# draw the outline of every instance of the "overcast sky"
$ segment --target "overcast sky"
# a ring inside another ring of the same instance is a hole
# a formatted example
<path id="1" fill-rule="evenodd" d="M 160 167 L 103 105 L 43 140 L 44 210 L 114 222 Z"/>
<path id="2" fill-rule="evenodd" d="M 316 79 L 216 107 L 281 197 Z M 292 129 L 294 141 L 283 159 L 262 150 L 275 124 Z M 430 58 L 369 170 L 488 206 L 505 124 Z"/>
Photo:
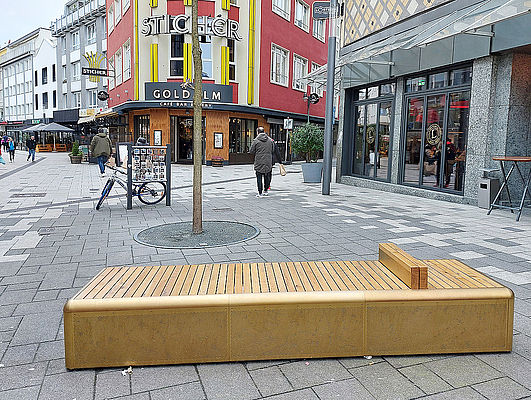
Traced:
<path id="1" fill-rule="evenodd" d="M 43 27 L 49 28 L 51 21 L 63 15 L 65 0 L 0 0 L 1 7 L 0 18 L 0 45 L 2 46 L 6 44 L 8 40 L 13 41 L 38 28 Z"/>

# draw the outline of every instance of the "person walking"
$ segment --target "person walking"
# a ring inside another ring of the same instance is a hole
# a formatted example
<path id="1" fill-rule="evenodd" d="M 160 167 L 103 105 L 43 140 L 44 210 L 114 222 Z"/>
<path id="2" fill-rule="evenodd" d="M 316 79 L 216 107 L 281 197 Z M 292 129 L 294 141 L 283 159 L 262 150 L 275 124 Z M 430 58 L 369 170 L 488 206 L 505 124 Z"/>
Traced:
<path id="1" fill-rule="evenodd" d="M 35 138 L 32 134 L 31 138 L 26 141 L 26 146 L 28 150 L 28 155 L 27 160 L 28 162 L 31 156 L 32 162 L 36 161 L 35 160 L 36 143 Z"/>
<path id="2" fill-rule="evenodd" d="M 4 147 L 4 151 L 8 151 L 9 143 L 8 145 L 9 139 L 8 135 L 4 135 L 2 138 L 2 144 Z"/>
<path id="3" fill-rule="evenodd" d="M 106 128 L 99 128 L 98 133 L 92 140 L 90 146 L 90 150 L 92 155 L 97 158 L 100 171 L 102 177 L 106 176 L 105 175 L 105 164 L 112 152 L 112 144 L 110 139 L 108 136 Z"/>
<path id="4" fill-rule="evenodd" d="M 268 136 L 263 127 L 259 127 L 257 130 L 257 135 L 251 145 L 249 152 L 255 155 L 254 162 L 254 168 L 256 175 L 258 192 L 257 197 L 268 196 L 268 189 L 270 185 L 272 168 L 272 163 L 273 143 L 272 139 Z"/>
<path id="5" fill-rule="evenodd" d="M 10 157 L 10 162 L 14 162 L 15 156 L 16 143 L 14 141 L 12 137 L 9 137 L 8 148 L 9 153 Z"/>
<path id="6" fill-rule="evenodd" d="M 273 139 L 271 139 L 273 143 L 272 158 L 272 167 L 274 167 L 275 163 L 277 163 L 281 164 L 282 162 L 282 160 L 280 152 L 278 147 L 276 143 Z M 272 178 L 272 172 L 271 175 L 269 183 L 270 184 L 271 184 Z M 269 185 L 268 190 L 272 189 L 271 188 Z"/>

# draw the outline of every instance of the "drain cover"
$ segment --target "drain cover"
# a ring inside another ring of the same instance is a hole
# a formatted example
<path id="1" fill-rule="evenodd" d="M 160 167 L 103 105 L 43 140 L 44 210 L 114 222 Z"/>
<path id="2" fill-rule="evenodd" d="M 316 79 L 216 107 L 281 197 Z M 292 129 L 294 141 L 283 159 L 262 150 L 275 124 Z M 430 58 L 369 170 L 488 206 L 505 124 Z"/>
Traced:
<path id="1" fill-rule="evenodd" d="M 215 247 L 220 246 L 229 245 L 245 241 L 256 237 L 260 232 L 258 228 L 244 223 L 225 221 L 203 221 L 203 233 L 199 234 L 192 234 L 192 222 L 185 222 L 161 225 L 149 228 L 142 231 L 135 235 L 134 239 L 138 242 L 145 245 L 154 247 L 180 249 L 201 248 Z"/>

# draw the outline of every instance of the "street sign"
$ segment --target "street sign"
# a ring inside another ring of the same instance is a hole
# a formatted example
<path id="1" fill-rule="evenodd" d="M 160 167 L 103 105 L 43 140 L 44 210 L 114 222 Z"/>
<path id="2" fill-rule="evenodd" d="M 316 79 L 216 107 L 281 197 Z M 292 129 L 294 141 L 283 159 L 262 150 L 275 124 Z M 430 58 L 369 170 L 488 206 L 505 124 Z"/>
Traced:
<path id="1" fill-rule="evenodd" d="M 312 8 L 312 15 L 314 19 L 328 19 L 330 15 L 330 1 L 317 1 L 313 3 Z"/>
<path id="2" fill-rule="evenodd" d="M 108 72 L 107 69 L 94 68 L 82 67 L 82 75 L 97 76 L 108 76 Z"/>
<path id="3" fill-rule="evenodd" d="M 293 119 L 289 118 L 285 118 L 283 122 L 284 122 L 284 129 L 290 130 L 293 129 Z"/>

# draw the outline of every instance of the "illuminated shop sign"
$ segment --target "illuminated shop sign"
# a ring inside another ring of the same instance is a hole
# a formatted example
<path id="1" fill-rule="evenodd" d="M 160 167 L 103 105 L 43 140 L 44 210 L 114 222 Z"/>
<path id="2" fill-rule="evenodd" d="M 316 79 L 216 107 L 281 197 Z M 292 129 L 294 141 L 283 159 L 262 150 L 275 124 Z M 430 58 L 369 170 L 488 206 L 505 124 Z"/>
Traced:
<path id="1" fill-rule="evenodd" d="M 191 34 L 192 30 L 192 23 L 190 15 L 180 14 L 182 15 L 164 15 L 147 17 L 142 20 L 142 34 L 145 36 L 164 34 Z M 221 17 L 211 17 L 203 16 L 198 18 L 198 29 L 199 35 L 203 35 L 223 37 L 240 41 L 242 38 L 239 34 L 239 22 L 237 21 Z"/>
<path id="2" fill-rule="evenodd" d="M 193 100 L 194 90 L 191 86 L 176 82 L 147 82 L 145 85 L 145 100 L 155 100 L 163 102 L 188 102 Z M 203 83 L 203 94 L 202 99 L 203 103 L 232 103 L 233 97 L 233 91 L 232 86 L 213 84 L 209 84 Z"/>

